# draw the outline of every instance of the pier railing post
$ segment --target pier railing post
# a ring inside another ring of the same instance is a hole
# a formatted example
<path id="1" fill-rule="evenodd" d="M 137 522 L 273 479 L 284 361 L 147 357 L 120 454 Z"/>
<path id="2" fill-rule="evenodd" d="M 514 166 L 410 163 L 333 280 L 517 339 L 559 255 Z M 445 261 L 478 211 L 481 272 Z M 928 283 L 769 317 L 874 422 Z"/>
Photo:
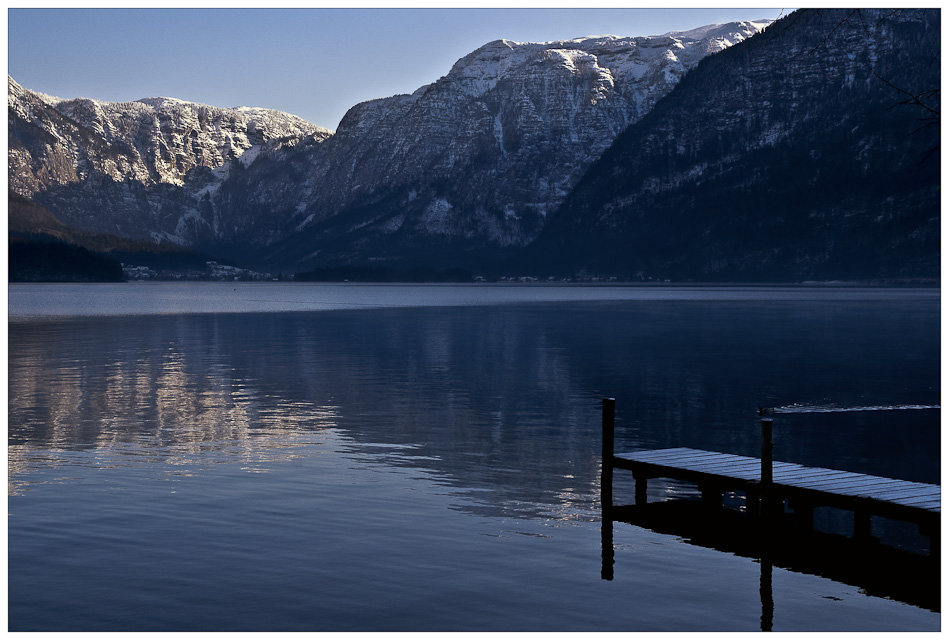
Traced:
<path id="1" fill-rule="evenodd" d="M 612 507 L 612 485 L 614 445 L 615 398 L 602 398 L 602 435 L 601 488 L 601 505 L 604 512 Z"/>

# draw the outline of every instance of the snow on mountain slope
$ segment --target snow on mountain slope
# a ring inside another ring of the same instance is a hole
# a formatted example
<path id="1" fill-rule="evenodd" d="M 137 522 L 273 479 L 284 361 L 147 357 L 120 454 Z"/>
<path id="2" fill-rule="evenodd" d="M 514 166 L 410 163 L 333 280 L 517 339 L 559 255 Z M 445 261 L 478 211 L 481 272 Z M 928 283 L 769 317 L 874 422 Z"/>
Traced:
<path id="1" fill-rule="evenodd" d="M 353 107 L 342 120 L 334 137 L 323 148 L 309 181 L 322 186 L 294 213 L 298 228 L 311 231 L 281 254 L 290 259 L 320 251 L 324 260 L 397 259 L 430 247 L 454 242 L 466 246 L 519 246 L 530 242 L 582 174 L 622 130 L 639 119 L 706 55 L 756 34 L 767 22 L 709 26 L 703 38 L 673 34 L 650 37 L 599 36 L 541 43 L 520 43 L 507 40 L 491 41 L 458 61 L 445 76 L 407 95 L 370 101 Z M 278 209 L 289 210 L 290 202 L 276 205 Z"/>
<path id="2" fill-rule="evenodd" d="M 532 240 L 586 169 L 626 127 L 642 118 L 701 58 L 758 33 L 768 22 L 743 22 L 651 37 L 597 36 L 541 43 L 490 42 L 456 62 L 448 74 L 410 94 L 375 100 L 353 106 L 333 133 L 285 113 L 244 107 L 224 109 L 164 97 L 112 104 L 83 98 L 65 100 L 30 92 L 9 79 L 10 189 L 49 208 L 66 223 L 84 229 L 266 256 L 270 262 L 297 266 L 305 257 L 328 261 L 397 260 L 449 245 L 467 249 L 521 246 Z"/>
<path id="3" fill-rule="evenodd" d="M 223 109 L 171 98 L 149 98 L 128 102 L 110 103 L 84 98 L 66 100 L 26 91 L 8 76 L 10 110 L 50 133 L 77 162 L 83 153 L 74 145 L 75 125 L 94 135 L 99 143 L 113 148 L 116 157 L 98 164 L 91 158 L 85 158 L 91 164 L 84 170 L 101 172 L 117 181 L 132 179 L 143 183 L 156 182 L 183 185 L 186 174 L 196 167 L 215 168 L 241 155 L 247 150 L 276 138 L 316 134 L 327 138 L 331 133 L 298 117 L 273 110 L 254 108 Z M 72 122 L 63 122 L 63 130 L 56 125 L 57 118 L 44 117 L 52 109 Z"/>
<path id="4" fill-rule="evenodd" d="M 8 77 L 8 110 L 11 130 L 8 161 L 11 191 L 37 200 L 57 213 L 64 222 L 81 229 L 191 245 L 199 239 L 193 227 L 206 227 L 211 222 L 199 205 L 202 198 L 230 174 L 226 165 L 244 156 L 244 165 L 265 149 L 307 137 L 325 141 L 332 133 L 295 116 L 269 109 L 245 108 L 224 109 L 171 98 L 151 98 L 114 104 L 85 98 L 66 100 L 28 91 Z"/>
<path id="5" fill-rule="evenodd" d="M 706 60 L 640 122 L 626 130 L 591 167 L 523 259 L 552 273 L 608 273 L 634 278 L 727 281 L 938 278 L 940 258 L 939 87 L 940 15 L 935 9 L 833 9 L 797 11 L 752 40 Z"/>

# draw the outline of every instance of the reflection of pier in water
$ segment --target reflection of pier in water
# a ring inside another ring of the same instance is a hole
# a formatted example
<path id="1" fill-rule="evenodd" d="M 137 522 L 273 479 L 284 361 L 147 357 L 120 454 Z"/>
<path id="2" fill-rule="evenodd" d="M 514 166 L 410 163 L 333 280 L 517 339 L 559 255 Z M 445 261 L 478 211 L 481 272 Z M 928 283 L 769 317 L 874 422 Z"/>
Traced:
<path id="1" fill-rule="evenodd" d="M 756 559 L 761 564 L 761 630 L 771 630 L 774 610 L 771 569 L 775 566 L 797 572 L 816 575 L 858 587 L 869 595 L 893 599 L 935 611 L 940 609 L 940 486 L 771 462 L 771 418 L 762 419 L 762 460 L 687 449 L 621 454 L 613 454 L 613 399 L 603 399 L 603 474 L 601 483 L 603 579 L 613 580 L 613 522 L 624 522 L 678 538 L 695 545 Z M 918 525 L 919 533 L 929 538 L 929 553 L 894 546 L 871 535 L 870 515 L 894 518 Z M 647 504 L 645 486 L 648 478 L 674 478 L 698 483 L 702 500 L 676 500 Z M 814 529 L 814 509 L 841 509 L 853 511 L 853 536 Z M 614 468 L 631 470 L 636 481 L 636 505 L 613 505 L 612 473 Z M 804 482 L 805 488 L 780 484 L 801 473 L 838 478 L 829 490 L 816 488 L 827 481 L 795 478 L 792 482 Z M 722 506 L 725 495 L 738 499 L 739 509 Z M 877 487 L 897 485 L 901 487 L 881 493 Z M 852 496 L 855 479 L 862 489 Z"/>
<path id="2" fill-rule="evenodd" d="M 769 631 L 775 606 L 771 585 L 772 567 L 819 576 L 859 588 L 868 595 L 892 599 L 934 611 L 940 611 L 940 570 L 938 558 L 871 541 L 863 541 L 837 534 L 818 531 L 803 531 L 779 520 L 770 524 L 736 510 L 710 507 L 698 501 L 675 500 L 653 504 L 604 507 L 602 523 L 602 578 L 612 581 L 614 560 L 613 535 L 614 523 L 627 523 L 659 533 L 674 536 L 687 543 L 757 560 L 761 569 L 762 629 Z"/>

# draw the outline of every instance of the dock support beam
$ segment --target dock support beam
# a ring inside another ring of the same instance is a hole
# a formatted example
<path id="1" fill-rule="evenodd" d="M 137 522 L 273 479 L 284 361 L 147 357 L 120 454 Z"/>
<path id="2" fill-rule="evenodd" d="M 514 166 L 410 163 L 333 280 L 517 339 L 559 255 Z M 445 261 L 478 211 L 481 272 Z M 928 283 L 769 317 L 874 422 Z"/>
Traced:
<path id="1" fill-rule="evenodd" d="M 601 482 L 601 506 L 604 511 L 610 509 L 613 503 L 613 478 L 614 437 L 615 425 L 615 398 L 602 398 L 602 441 Z"/>
<path id="2" fill-rule="evenodd" d="M 761 566 L 761 573 L 760 594 L 762 607 L 761 624 L 761 630 L 767 632 L 772 630 L 774 607 L 772 587 L 771 528 L 775 509 L 772 503 L 773 463 L 773 419 L 769 417 L 762 417 L 760 421 L 761 439 L 761 463 L 759 493 L 759 515 L 762 520 L 765 534 L 762 541 L 760 562 Z M 764 413 L 759 409 L 759 416 Z"/>
<path id="3" fill-rule="evenodd" d="M 927 537 L 929 544 L 929 553 L 931 558 L 939 558 L 941 552 L 940 545 L 940 527 L 937 519 L 934 524 L 932 521 L 919 521 L 918 528 L 919 533 Z"/>
<path id="4" fill-rule="evenodd" d="M 790 507 L 794 512 L 796 527 L 802 531 L 813 531 L 813 526 L 814 509 L 813 505 L 806 502 L 802 499 L 796 499 L 788 502 Z"/>
<path id="5" fill-rule="evenodd" d="M 612 496 L 615 417 L 615 398 L 602 398 L 602 450 L 601 473 L 601 551 L 602 557 L 601 576 L 602 580 L 612 580 L 614 575 L 613 569 L 614 563 L 613 534 L 613 500 Z"/>
<path id="6" fill-rule="evenodd" d="M 759 515 L 764 516 L 770 516 L 772 510 L 771 499 L 773 476 L 773 418 L 766 417 L 761 419 L 761 466 L 759 492 Z"/>
<path id="7" fill-rule="evenodd" d="M 720 486 L 709 484 L 700 484 L 699 489 L 701 496 L 702 504 L 708 509 L 717 509 L 722 507 L 723 497 L 723 491 Z"/>
<path id="8" fill-rule="evenodd" d="M 634 473 L 635 487 L 635 505 L 645 505 L 647 502 L 647 491 L 648 477 L 644 473 L 638 475 Z"/>
<path id="9" fill-rule="evenodd" d="M 858 506 L 853 510 L 854 527 L 853 525 L 853 536 L 856 541 L 869 542 L 873 540 L 872 533 L 872 528 L 871 513 L 869 508 Z"/>

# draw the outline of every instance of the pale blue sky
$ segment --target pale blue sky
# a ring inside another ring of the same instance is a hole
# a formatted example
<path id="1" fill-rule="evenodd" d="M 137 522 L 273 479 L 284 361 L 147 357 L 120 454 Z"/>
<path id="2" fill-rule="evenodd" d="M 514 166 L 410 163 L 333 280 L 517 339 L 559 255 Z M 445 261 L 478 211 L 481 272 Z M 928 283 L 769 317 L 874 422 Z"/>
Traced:
<path id="1" fill-rule="evenodd" d="M 780 8 L 697 9 L 564 8 L 484 9 L 390 8 L 187 9 L 179 8 L 135 9 L 8 9 L 8 73 L 26 88 L 64 98 L 85 97 L 106 101 L 121 101 L 161 95 L 223 107 L 243 106 L 268 107 L 292 113 L 334 130 L 347 109 L 361 101 L 410 92 L 445 75 L 456 60 L 489 41 L 504 38 L 517 41 L 547 41 L 603 34 L 626 36 L 654 35 L 716 23 L 779 17 Z"/>

